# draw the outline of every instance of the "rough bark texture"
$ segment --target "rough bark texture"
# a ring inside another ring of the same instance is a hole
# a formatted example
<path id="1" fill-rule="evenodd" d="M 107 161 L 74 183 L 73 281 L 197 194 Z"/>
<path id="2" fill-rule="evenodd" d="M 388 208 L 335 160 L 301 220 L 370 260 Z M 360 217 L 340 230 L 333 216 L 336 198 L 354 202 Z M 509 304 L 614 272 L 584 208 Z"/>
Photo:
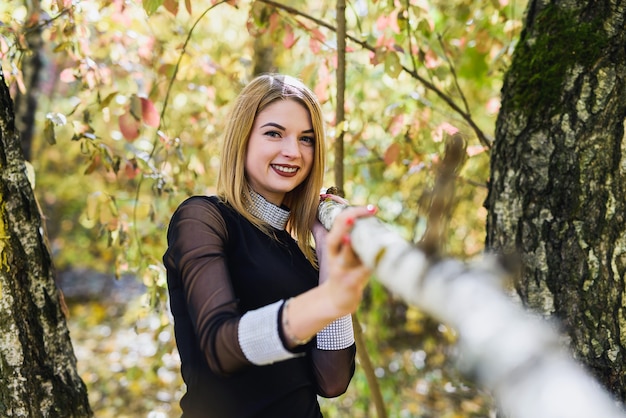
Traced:
<path id="1" fill-rule="evenodd" d="M 626 41 L 625 23 L 626 1 L 604 0 L 590 2 L 579 0 L 557 1 L 531 0 L 528 6 L 525 27 L 502 89 L 502 106 L 496 126 L 496 137 L 491 158 L 491 179 L 488 199 L 487 248 L 520 255 L 523 265 L 517 289 L 523 301 L 533 309 L 558 318 L 577 358 L 587 365 L 600 381 L 622 401 L 626 400 L 626 199 L 626 143 L 624 137 L 624 120 L 626 116 Z"/>
<path id="2" fill-rule="evenodd" d="M 88 417 L 92 415 L 88 402 L 86 387 L 77 373 L 76 361 L 55 283 L 51 260 L 44 239 L 40 214 L 27 175 L 18 133 L 15 129 L 13 105 L 0 68 L 0 417 Z"/>

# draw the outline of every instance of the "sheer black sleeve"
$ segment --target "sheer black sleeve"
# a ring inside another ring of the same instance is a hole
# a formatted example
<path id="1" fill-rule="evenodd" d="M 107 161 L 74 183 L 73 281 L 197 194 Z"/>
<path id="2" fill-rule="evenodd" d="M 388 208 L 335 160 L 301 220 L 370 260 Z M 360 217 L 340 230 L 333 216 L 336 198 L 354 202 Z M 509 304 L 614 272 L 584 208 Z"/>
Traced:
<path id="1" fill-rule="evenodd" d="M 241 349 L 238 340 L 238 325 L 240 317 L 235 296 L 231 284 L 224 254 L 224 247 L 228 234 L 225 223 L 218 209 L 206 199 L 197 197 L 189 199 L 179 207 L 173 216 L 168 231 L 168 249 L 164 257 L 164 262 L 168 272 L 168 285 L 170 289 L 172 311 L 176 321 L 190 321 L 196 337 L 177 332 L 177 342 L 181 351 L 185 349 L 185 344 L 198 344 L 212 372 L 223 375 L 231 373 L 251 364 L 246 358 Z M 177 317 L 176 313 L 182 311 Z"/>
<path id="2" fill-rule="evenodd" d="M 330 351 L 313 348 L 311 353 L 314 373 L 317 384 L 317 392 L 320 396 L 328 398 L 336 397 L 342 395 L 347 389 L 355 370 L 355 365 L 356 345 L 352 344 L 350 347 L 340 350 L 334 350 Z"/>

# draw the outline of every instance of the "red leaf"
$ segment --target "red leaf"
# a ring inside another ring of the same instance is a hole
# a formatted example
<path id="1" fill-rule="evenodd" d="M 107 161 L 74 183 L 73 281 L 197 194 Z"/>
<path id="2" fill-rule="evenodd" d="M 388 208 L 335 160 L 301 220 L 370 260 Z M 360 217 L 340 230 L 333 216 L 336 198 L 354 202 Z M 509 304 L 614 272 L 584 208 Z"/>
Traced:
<path id="1" fill-rule="evenodd" d="M 185 6 L 187 11 L 189 15 L 192 15 L 192 11 L 191 0 L 185 0 Z"/>
<path id="2" fill-rule="evenodd" d="M 269 22 L 269 31 L 272 32 L 276 31 L 276 30 L 280 25 L 280 16 L 276 13 L 274 13 L 270 15 Z"/>
<path id="3" fill-rule="evenodd" d="M 136 160 L 134 159 L 126 162 L 124 169 L 126 176 L 130 179 L 134 179 L 139 173 L 139 168 L 137 167 Z"/>
<path id="4" fill-rule="evenodd" d="M 315 39 L 314 38 L 310 38 L 309 42 L 309 46 L 312 52 L 317 55 L 318 54 L 319 54 L 321 50 L 321 46 L 319 42 Z"/>
<path id="5" fill-rule="evenodd" d="M 164 8 L 170 12 L 173 16 L 176 16 L 178 12 L 178 6 L 179 8 L 178 0 L 164 0 L 163 4 Z"/>
<path id="6" fill-rule="evenodd" d="M 129 141 L 135 140 L 139 135 L 140 127 L 140 123 L 129 111 L 119 117 L 119 126 L 123 136 Z"/>
<path id="7" fill-rule="evenodd" d="M 158 112 L 152 101 L 146 98 L 141 98 L 142 118 L 146 125 L 154 127 L 158 127 L 160 123 L 160 117 Z"/>
<path id="8" fill-rule="evenodd" d="M 289 49 L 296 43 L 297 39 L 294 34 L 293 28 L 290 26 L 286 26 L 285 29 L 285 35 L 283 39 L 283 47 L 287 49 Z"/>
<path id="9" fill-rule="evenodd" d="M 65 83 L 70 83 L 76 80 L 76 79 L 73 72 L 73 68 L 67 68 L 60 72 L 60 80 Z"/>
<path id="10" fill-rule="evenodd" d="M 397 135 L 401 132 L 404 127 L 404 114 L 400 114 L 395 116 L 394 116 L 388 129 L 389 133 L 393 136 Z"/>
<path id="11" fill-rule="evenodd" d="M 387 149 L 385 152 L 383 159 L 386 165 L 388 166 L 397 161 L 400 154 L 400 144 L 396 143 L 392 143 Z"/>
<path id="12" fill-rule="evenodd" d="M 311 28 L 311 34 L 313 38 L 323 43 L 325 41 L 325 37 L 323 33 L 318 29 L 317 28 L 313 28 L 312 30 Z"/>

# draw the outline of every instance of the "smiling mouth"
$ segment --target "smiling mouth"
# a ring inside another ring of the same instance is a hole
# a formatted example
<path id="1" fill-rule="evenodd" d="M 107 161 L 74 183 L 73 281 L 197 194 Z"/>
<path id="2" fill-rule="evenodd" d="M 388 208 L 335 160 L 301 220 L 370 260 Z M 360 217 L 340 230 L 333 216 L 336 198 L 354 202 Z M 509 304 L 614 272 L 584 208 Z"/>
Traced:
<path id="1" fill-rule="evenodd" d="M 278 165 L 272 165 L 272 167 L 278 171 L 285 173 L 295 173 L 298 169 L 298 167 L 290 167 Z"/>

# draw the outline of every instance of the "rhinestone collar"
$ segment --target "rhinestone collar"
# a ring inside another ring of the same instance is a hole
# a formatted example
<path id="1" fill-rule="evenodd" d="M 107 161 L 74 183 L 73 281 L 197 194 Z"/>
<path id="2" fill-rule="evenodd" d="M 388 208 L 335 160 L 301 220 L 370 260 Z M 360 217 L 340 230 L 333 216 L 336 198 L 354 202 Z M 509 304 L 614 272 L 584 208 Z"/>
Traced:
<path id="1" fill-rule="evenodd" d="M 279 230 L 284 230 L 286 226 L 290 213 L 290 212 L 285 206 L 279 207 L 269 202 L 262 196 L 250 188 L 250 194 L 251 200 L 248 208 L 253 215 L 268 223 L 272 227 Z"/>

